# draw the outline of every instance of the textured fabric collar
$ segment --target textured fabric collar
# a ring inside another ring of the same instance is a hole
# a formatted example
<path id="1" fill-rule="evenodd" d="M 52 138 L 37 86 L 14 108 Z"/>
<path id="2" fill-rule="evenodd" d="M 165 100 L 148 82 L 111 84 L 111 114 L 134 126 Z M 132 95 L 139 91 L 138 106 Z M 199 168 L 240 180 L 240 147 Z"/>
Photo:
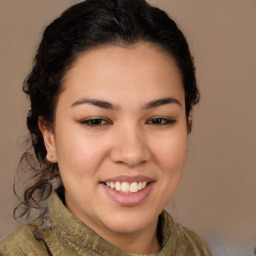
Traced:
<path id="1" fill-rule="evenodd" d="M 65 206 L 55 192 L 49 200 L 49 208 L 50 212 L 42 216 L 23 226 L 0 242 L 0 255 L 15 255 L 66 256 L 131 256 L 108 242 L 74 216 Z M 159 217 L 158 230 L 158 237 L 162 247 L 156 255 L 161 256 L 211 256 L 208 246 L 196 233 L 186 228 L 179 224 L 174 223 L 171 217 L 167 212 L 164 211 Z"/>
<path id="2" fill-rule="evenodd" d="M 90 251 L 96 255 L 108 256 L 113 255 L 127 256 L 129 255 L 105 240 L 94 231 L 74 216 L 64 205 L 62 201 L 59 197 L 55 191 L 51 197 L 49 203 L 50 218 L 52 222 L 52 228 L 60 240 L 65 246 L 73 249 L 77 255 L 87 255 L 88 251 Z M 160 255 L 171 255 L 165 253 L 170 251 L 170 247 L 175 247 L 174 240 L 170 239 L 172 228 L 171 228 L 174 224 L 172 219 L 169 214 L 165 211 L 159 216 L 159 233 L 162 243 L 162 247 L 161 251 L 154 255 L 162 256 Z"/>

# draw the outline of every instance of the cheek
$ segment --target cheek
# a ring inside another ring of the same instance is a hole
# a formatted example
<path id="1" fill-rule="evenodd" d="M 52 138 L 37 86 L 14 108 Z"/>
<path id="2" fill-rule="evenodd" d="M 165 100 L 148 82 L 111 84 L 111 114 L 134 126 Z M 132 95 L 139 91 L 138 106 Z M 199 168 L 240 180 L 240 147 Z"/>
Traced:
<path id="1" fill-rule="evenodd" d="M 182 176 L 186 158 L 187 154 L 187 134 L 185 128 L 181 127 L 181 129 L 175 129 L 171 132 L 162 137 L 155 138 L 152 142 L 152 147 L 154 144 L 154 151 L 152 155 L 154 156 L 154 160 L 157 166 L 158 174 L 157 178 L 156 195 L 155 202 L 157 204 L 155 208 L 161 211 L 167 204 L 173 196 L 180 182 Z"/>
<path id="2" fill-rule="evenodd" d="M 155 155 L 160 166 L 165 170 L 173 170 L 173 172 L 176 168 L 178 172 L 181 169 L 182 172 L 184 166 L 187 154 L 187 135 L 186 131 L 178 130 L 167 136 L 156 143 L 153 143 L 157 146 L 155 146 L 154 155 Z"/>
<path id="3" fill-rule="evenodd" d="M 107 151 L 107 145 L 99 138 L 92 137 L 88 136 L 84 136 L 78 132 L 76 133 L 67 135 L 67 133 L 59 133 L 56 139 L 56 150 L 58 161 L 58 163 L 61 174 L 65 172 L 69 173 L 70 176 L 80 176 L 94 174 L 102 162 Z"/>

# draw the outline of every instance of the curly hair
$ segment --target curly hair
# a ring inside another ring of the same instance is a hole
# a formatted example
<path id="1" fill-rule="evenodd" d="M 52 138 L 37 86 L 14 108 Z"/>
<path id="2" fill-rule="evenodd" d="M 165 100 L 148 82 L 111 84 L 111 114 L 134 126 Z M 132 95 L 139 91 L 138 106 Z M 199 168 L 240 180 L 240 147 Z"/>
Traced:
<path id="1" fill-rule="evenodd" d="M 59 95 L 63 89 L 62 85 L 63 77 L 81 53 L 106 45 L 115 45 L 128 46 L 140 42 L 148 42 L 157 45 L 168 54 L 173 57 L 182 75 L 185 97 L 186 116 L 188 117 L 192 108 L 199 100 L 199 92 L 196 83 L 194 63 L 186 39 L 174 21 L 163 11 L 150 5 L 144 0 L 86 0 L 69 8 L 59 17 L 46 27 L 34 60 L 33 69 L 24 82 L 23 90 L 29 97 L 31 104 L 27 117 L 27 124 L 34 153 L 25 152 L 22 157 L 20 165 L 24 160 L 27 164 L 26 171 L 32 170 L 33 184 L 25 190 L 20 204 L 13 213 L 22 205 L 24 206 L 21 216 L 28 214 L 31 208 L 40 208 L 40 204 L 49 197 L 53 189 L 53 180 L 57 180 L 59 189 L 64 189 L 59 175 L 58 164 L 49 163 L 46 158 L 47 154 L 42 135 L 38 126 L 39 117 L 43 120 L 44 124 L 51 128 L 54 124 L 55 110 Z"/>

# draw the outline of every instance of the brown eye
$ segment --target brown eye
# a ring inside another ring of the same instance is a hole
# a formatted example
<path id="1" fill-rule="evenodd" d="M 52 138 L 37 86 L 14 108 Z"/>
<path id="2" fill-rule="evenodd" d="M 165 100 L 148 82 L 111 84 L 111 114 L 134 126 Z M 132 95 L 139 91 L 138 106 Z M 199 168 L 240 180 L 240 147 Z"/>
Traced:
<path id="1" fill-rule="evenodd" d="M 91 119 L 86 119 L 81 121 L 81 124 L 83 124 L 93 127 L 108 125 L 112 124 L 111 123 L 111 122 L 105 119 L 101 118 L 89 118 Z"/>
<path id="2" fill-rule="evenodd" d="M 166 118 L 156 117 L 157 118 L 153 118 L 148 121 L 147 124 L 160 125 L 165 125 L 174 123 L 177 121 L 170 119 Z"/>

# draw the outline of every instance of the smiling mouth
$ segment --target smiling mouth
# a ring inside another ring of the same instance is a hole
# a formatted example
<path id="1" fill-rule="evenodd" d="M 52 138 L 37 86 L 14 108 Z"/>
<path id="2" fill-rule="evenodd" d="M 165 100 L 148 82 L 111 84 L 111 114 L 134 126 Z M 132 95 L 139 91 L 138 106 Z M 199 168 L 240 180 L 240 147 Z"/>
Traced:
<path id="1" fill-rule="evenodd" d="M 131 194 L 136 193 L 142 190 L 148 185 L 151 183 L 147 181 L 134 182 L 130 183 L 126 182 L 117 181 L 115 182 L 104 182 L 104 186 L 105 185 L 110 188 L 120 193 L 127 194 Z"/>

